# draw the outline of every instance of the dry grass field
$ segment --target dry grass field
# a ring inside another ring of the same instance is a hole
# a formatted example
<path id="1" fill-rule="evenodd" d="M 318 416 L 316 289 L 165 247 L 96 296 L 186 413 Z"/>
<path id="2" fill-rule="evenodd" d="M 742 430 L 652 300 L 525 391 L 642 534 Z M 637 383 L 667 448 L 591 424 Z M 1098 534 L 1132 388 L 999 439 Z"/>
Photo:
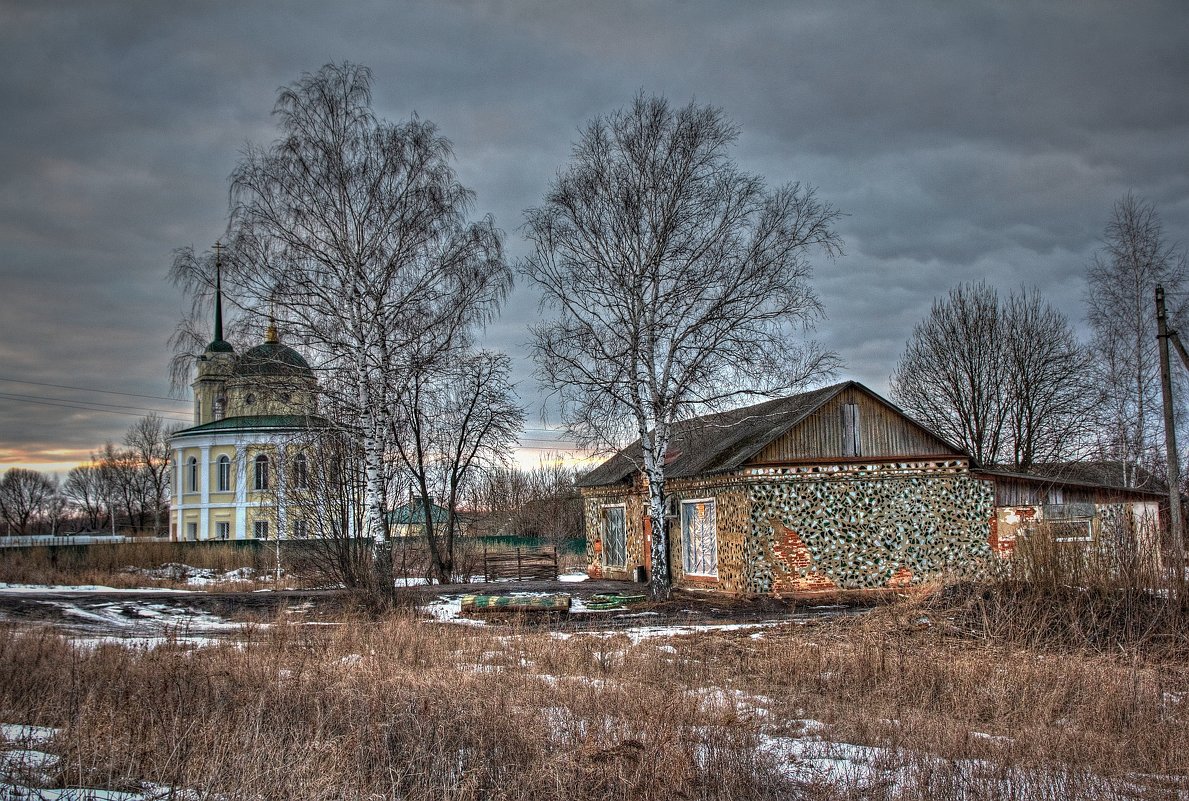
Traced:
<path id="1" fill-rule="evenodd" d="M 1189 794 L 1189 666 L 1183 658 L 1136 649 L 1044 648 L 953 625 L 966 614 L 911 599 L 856 617 L 817 624 L 636 640 L 628 632 L 561 635 L 546 630 L 433 624 L 405 612 L 376 621 L 346 616 L 333 626 L 273 623 L 203 647 L 79 646 L 48 630 L 0 628 L 0 715 L 4 722 L 57 728 L 46 749 L 60 756 L 38 779 L 48 785 L 134 790 L 147 786 L 193 789 L 195 798 L 262 799 L 533 799 L 1182 798 Z"/>
<path id="2" fill-rule="evenodd" d="M 1189 799 L 1189 605 L 1152 588 L 1153 576 L 1097 572 L 1062 556 L 1029 554 L 986 581 L 939 585 L 856 614 L 675 635 L 633 626 L 631 617 L 608 629 L 511 624 L 472 626 L 436 622 L 409 605 L 378 618 L 346 610 L 312 619 L 281 612 L 273 622 L 246 624 L 212 639 L 164 635 L 149 646 L 72 637 L 51 626 L 0 624 L 1 798 L 29 797 L 22 788 L 84 787 L 127 792 L 123 799 L 589 799 Z M 25 582 L 109 584 L 129 566 L 176 561 L 175 550 L 149 551 L 89 550 L 89 564 L 4 563 L 4 574 Z M 242 568 L 242 550 L 193 549 L 218 570 Z M 650 619 L 648 607 L 633 612 L 642 624 Z"/>

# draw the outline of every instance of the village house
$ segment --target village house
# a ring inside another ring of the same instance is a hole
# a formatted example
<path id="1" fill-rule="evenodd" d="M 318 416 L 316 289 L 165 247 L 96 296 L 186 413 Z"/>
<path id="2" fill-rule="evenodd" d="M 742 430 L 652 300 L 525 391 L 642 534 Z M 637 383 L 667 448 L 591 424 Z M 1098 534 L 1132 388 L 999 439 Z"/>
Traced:
<path id="1" fill-rule="evenodd" d="M 1126 512 L 1154 521 L 1157 505 L 1152 493 L 1118 491 L 1072 479 L 1044 479 L 978 469 L 966 452 L 909 418 L 902 410 L 863 385 L 852 381 L 682 422 L 676 427 L 665 459 L 671 570 L 674 586 L 740 593 L 780 593 L 903 586 L 937 576 L 969 574 L 982 568 L 994 554 L 1007 555 L 1029 523 L 1043 519 L 1059 520 L 1093 537 L 1108 519 Z M 638 440 L 580 479 L 587 535 L 588 572 L 593 576 L 630 579 L 639 565 L 650 571 L 650 528 L 643 475 L 629 454 L 640 452 Z"/>

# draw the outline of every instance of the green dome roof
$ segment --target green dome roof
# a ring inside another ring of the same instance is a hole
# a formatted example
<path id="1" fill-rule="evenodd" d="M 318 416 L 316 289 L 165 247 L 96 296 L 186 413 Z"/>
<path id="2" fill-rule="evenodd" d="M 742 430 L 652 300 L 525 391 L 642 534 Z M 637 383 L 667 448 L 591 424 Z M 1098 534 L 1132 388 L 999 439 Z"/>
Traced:
<path id="1" fill-rule="evenodd" d="M 295 350 L 278 342 L 266 342 L 249 349 L 238 359 L 235 369 L 236 374 L 246 377 L 296 377 L 314 379 L 314 373 L 305 359 Z"/>

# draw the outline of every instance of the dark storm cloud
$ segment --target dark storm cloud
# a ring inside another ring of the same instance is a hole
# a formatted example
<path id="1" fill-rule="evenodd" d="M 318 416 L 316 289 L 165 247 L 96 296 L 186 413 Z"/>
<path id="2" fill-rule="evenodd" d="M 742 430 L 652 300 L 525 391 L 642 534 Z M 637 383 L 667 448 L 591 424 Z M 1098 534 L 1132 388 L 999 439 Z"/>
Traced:
<path id="1" fill-rule="evenodd" d="M 455 142 L 459 176 L 477 194 L 476 213 L 494 213 L 513 259 L 524 255 L 521 211 L 538 202 L 585 121 L 627 103 L 639 90 L 721 106 L 743 129 L 735 156 L 774 185 L 802 179 L 849 215 L 840 222 L 848 255 L 819 265 L 816 283 L 829 315 L 818 334 L 847 361 L 847 373 L 882 389 L 906 338 L 935 298 L 955 283 L 986 278 L 1002 289 L 1034 284 L 1076 321 L 1081 318 L 1082 275 L 1115 199 L 1130 189 L 1158 204 L 1170 237 L 1184 240 L 1189 230 L 1189 13 L 1183 3 L 922 3 L 392 2 L 80 3 L 0 3 L 0 377 L 149 394 L 166 395 L 167 340 L 186 301 L 163 279 L 174 247 L 208 247 L 224 230 L 229 175 L 245 142 L 268 143 L 276 134 L 269 114 L 278 87 L 329 61 L 350 60 L 373 67 L 377 111 L 391 120 L 419 113 Z M 0 399 L 0 459 L 96 445 L 121 434 L 133 418 Z M 538 299 L 522 286 L 488 333 L 488 344 L 514 353 L 524 398 L 540 406 L 523 347 Z M 0 393 L 121 402 L 120 398 L 0 382 Z M 168 403 L 123 398 L 144 407 Z"/>

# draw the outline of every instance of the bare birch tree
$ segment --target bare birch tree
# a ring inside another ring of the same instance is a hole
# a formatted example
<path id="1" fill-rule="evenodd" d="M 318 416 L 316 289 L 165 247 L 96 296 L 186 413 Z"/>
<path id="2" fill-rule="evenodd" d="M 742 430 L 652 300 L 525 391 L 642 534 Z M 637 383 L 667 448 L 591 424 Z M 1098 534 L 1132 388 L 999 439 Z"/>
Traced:
<path id="1" fill-rule="evenodd" d="M 1007 464 L 1023 470 L 1038 462 L 1068 458 L 1081 443 L 1090 408 L 1089 363 L 1066 318 L 1030 290 L 1010 294 L 1004 302 L 993 287 L 981 283 L 956 286 L 945 298 L 936 299 L 929 317 L 917 325 L 891 377 L 891 397 L 917 420 L 968 451 L 979 465 Z"/>
<path id="2" fill-rule="evenodd" d="M 1163 285 L 1169 299 L 1169 317 L 1174 326 L 1185 319 L 1189 301 L 1182 292 L 1186 289 L 1186 253 L 1166 240 L 1155 206 L 1129 193 L 1116 203 L 1104 234 L 1103 246 L 1088 266 L 1087 316 L 1094 333 L 1093 346 L 1096 358 L 1100 406 L 1104 414 L 1099 427 L 1110 434 L 1103 446 L 1104 454 L 1122 463 L 1124 484 L 1133 486 L 1155 466 L 1162 463 L 1163 430 L 1154 298 L 1155 286 Z"/>
<path id="3" fill-rule="evenodd" d="M 545 302 L 558 316 L 531 329 L 540 379 L 556 390 L 571 434 L 581 443 L 611 449 L 638 435 L 642 446 L 636 458 L 647 479 L 652 530 L 652 590 L 657 597 L 668 597 L 670 582 L 665 511 L 665 455 L 675 421 L 752 396 L 784 392 L 826 374 L 836 361 L 802 334 L 823 311 L 809 284 L 811 251 L 835 256 L 842 246 L 832 227 L 839 212 L 816 198 L 812 190 L 793 183 L 768 192 L 762 179 L 739 170 L 727 154 L 739 131 L 717 108 L 694 105 L 674 109 L 664 98 L 639 96 L 629 107 L 592 121 L 583 129 L 568 164 L 550 186 L 542 206 L 527 211 L 526 231 L 533 247 L 522 269 L 544 292 Z"/>
<path id="4" fill-rule="evenodd" d="M 489 217 L 472 223 L 467 217 L 474 195 L 459 183 L 451 166 L 451 146 L 432 123 L 415 118 L 397 125 L 377 118 L 371 107 L 371 72 L 360 65 L 330 64 L 281 90 L 274 112 L 282 135 L 271 147 L 248 147 L 231 178 L 233 203 L 227 283 L 238 303 L 259 317 L 274 311 L 292 334 L 313 353 L 317 367 L 338 373 L 349 392 L 336 401 L 353 414 L 352 434 L 359 440 L 365 470 L 365 534 L 373 538 L 381 574 L 390 554 L 386 527 L 383 465 L 390 425 L 387 410 L 414 370 L 435 363 L 437 354 L 454 346 L 457 334 L 490 318 L 510 287 L 511 273 L 503 259 L 501 237 Z M 183 250 L 175 261 L 174 274 L 194 288 L 212 285 L 210 261 Z"/>

